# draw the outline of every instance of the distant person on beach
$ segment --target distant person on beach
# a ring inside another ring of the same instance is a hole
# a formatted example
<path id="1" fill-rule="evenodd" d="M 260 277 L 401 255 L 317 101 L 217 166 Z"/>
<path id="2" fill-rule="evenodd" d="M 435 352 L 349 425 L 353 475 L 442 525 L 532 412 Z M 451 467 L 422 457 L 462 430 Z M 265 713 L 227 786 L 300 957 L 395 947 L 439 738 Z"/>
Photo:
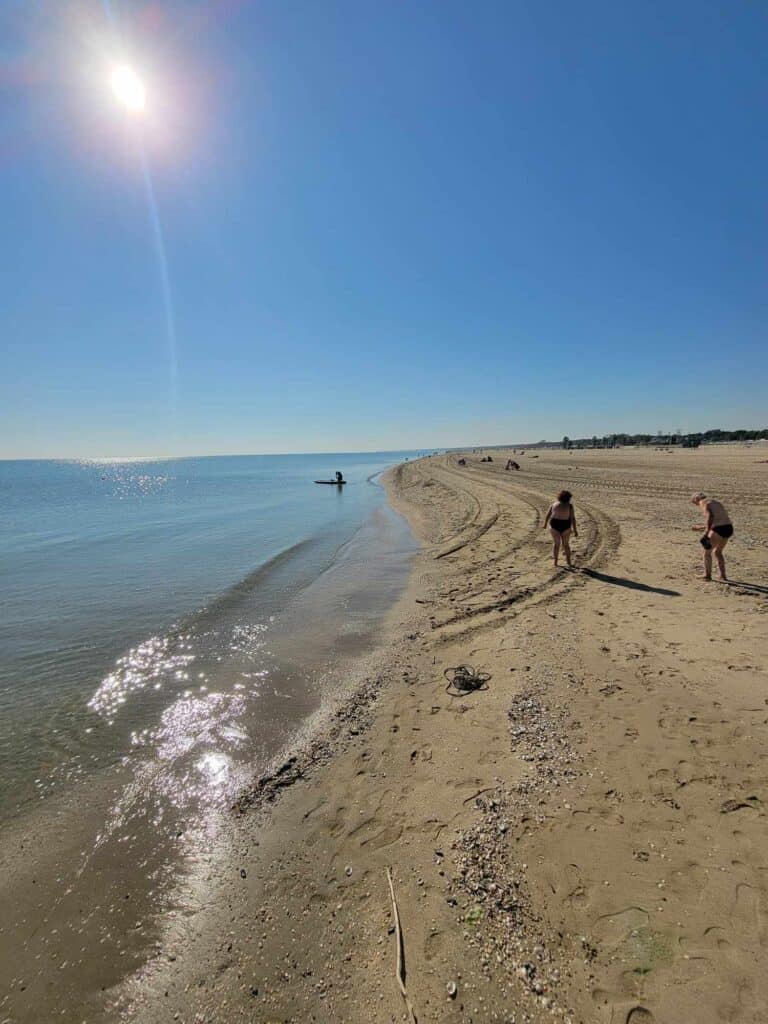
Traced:
<path id="1" fill-rule="evenodd" d="M 553 540 L 553 552 L 554 566 L 558 566 L 559 551 L 562 544 L 568 567 L 572 568 L 572 560 L 569 542 L 572 531 L 574 537 L 578 537 L 574 508 L 571 502 L 572 493 L 563 489 L 558 495 L 557 499 L 548 509 L 542 529 L 549 527 Z"/>
<path id="2" fill-rule="evenodd" d="M 734 529 L 729 516 L 722 503 L 713 498 L 709 498 L 702 492 L 698 492 L 692 496 L 691 502 L 701 509 L 708 517 L 705 525 L 691 527 L 694 531 L 703 533 L 700 542 L 704 549 L 704 580 L 711 580 L 712 562 L 712 553 L 714 550 L 721 581 L 727 581 L 726 569 L 723 553 L 724 548 L 729 538 L 733 536 Z"/>

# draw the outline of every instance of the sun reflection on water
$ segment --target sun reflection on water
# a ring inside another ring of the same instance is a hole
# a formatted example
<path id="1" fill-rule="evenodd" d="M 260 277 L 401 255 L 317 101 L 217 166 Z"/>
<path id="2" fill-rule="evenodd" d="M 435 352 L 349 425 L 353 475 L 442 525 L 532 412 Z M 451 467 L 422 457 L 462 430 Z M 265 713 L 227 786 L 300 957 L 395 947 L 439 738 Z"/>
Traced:
<path id="1" fill-rule="evenodd" d="M 221 751 L 209 751 L 197 761 L 196 766 L 209 788 L 226 785 L 231 766 L 231 758 Z"/>
<path id="2" fill-rule="evenodd" d="M 151 686 L 156 690 L 171 679 L 182 683 L 190 678 L 186 669 L 197 658 L 192 652 L 188 634 L 176 637 L 152 637 L 133 648 L 124 656 L 118 660 L 113 671 L 106 676 L 88 702 L 88 707 L 107 720 L 108 724 L 113 724 L 115 716 L 130 695 L 146 689 Z"/>
<path id="3" fill-rule="evenodd" d="M 153 636 L 129 650 L 103 679 L 87 704 L 105 725 L 117 729 L 122 723 L 128 730 L 123 764 L 131 776 L 118 795 L 106 833 L 115 835 L 143 807 L 152 806 L 158 823 L 163 820 L 163 809 L 187 813 L 226 806 L 247 777 L 249 762 L 248 753 L 254 741 L 248 730 L 248 713 L 269 675 L 265 637 L 268 624 L 235 622 L 213 628 L 204 622 L 164 636 Z"/>

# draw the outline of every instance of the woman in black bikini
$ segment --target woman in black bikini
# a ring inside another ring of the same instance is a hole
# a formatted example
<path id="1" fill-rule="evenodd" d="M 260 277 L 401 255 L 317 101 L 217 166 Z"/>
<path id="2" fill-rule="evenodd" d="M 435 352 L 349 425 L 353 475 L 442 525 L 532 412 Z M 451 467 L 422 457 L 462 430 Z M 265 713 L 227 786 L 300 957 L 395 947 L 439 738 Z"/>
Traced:
<path id="1" fill-rule="evenodd" d="M 571 492 L 564 490 L 558 494 L 557 500 L 549 507 L 542 529 L 549 527 L 553 540 L 553 555 L 555 568 L 557 567 L 560 547 L 562 543 L 568 567 L 572 568 L 571 553 L 569 542 L 572 531 L 574 537 L 578 537 L 575 514 L 571 500 Z"/>
<path id="2" fill-rule="evenodd" d="M 698 506 L 707 516 L 707 521 L 705 525 L 691 527 L 695 531 L 704 533 L 700 541 L 704 549 L 704 574 L 702 578 L 707 581 L 711 581 L 712 559 L 713 549 L 715 555 L 721 580 L 727 582 L 726 570 L 723 551 L 728 539 L 733 536 L 734 530 L 729 516 L 722 503 L 713 498 L 709 498 L 702 492 L 698 492 L 692 496 L 692 503 Z"/>

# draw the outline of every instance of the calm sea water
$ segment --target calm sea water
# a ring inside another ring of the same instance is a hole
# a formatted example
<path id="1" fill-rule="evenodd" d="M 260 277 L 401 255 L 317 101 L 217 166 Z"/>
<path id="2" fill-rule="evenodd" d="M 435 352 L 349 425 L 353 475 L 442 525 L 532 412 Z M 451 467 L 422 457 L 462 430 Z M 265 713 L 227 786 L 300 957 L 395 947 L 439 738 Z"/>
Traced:
<path id="1" fill-rule="evenodd" d="M 150 773 L 148 785 L 178 801 L 219 792 L 228 798 L 260 751 L 266 756 L 316 703 L 324 668 L 360 647 L 402 581 L 405 559 L 414 546 L 405 526 L 388 508 L 375 475 L 413 452 L 369 455 L 216 457 L 198 459 L 0 462 L 0 817 L 14 815 L 43 797 L 83 781 L 98 770 L 133 760 L 134 774 Z M 342 489 L 313 484 L 339 468 L 350 483 Z"/>

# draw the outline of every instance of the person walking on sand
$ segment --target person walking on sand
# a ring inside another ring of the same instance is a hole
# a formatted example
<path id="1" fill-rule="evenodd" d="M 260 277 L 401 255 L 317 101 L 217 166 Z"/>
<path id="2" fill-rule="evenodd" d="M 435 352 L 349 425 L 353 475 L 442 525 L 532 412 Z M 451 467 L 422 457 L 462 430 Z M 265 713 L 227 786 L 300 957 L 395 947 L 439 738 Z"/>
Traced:
<path id="1" fill-rule="evenodd" d="M 704 549 L 704 574 L 702 578 L 708 581 L 712 579 L 712 552 L 714 551 L 721 580 L 727 582 L 726 568 L 723 553 L 724 548 L 729 538 L 733 536 L 734 529 L 729 516 L 722 503 L 715 499 L 709 498 L 702 492 L 698 492 L 691 497 L 692 503 L 698 506 L 708 517 L 705 525 L 691 527 L 694 531 L 703 533 L 700 542 Z"/>
<path id="2" fill-rule="evenodd" d="M 549 527 L 553 540 L 553 551 L 554 567 L 558 566 L 559 553 L 561 544 L 563 548 L 568 568 L 572 568 L 572 559 L 569 541 L 572 531 L 574 537 L 578 537 L 575 514 L 571 499 L 571 492 L 563 489 L 558 495 L 557 500 L 552 504 L 547 512 L 542 529 Z"/>

